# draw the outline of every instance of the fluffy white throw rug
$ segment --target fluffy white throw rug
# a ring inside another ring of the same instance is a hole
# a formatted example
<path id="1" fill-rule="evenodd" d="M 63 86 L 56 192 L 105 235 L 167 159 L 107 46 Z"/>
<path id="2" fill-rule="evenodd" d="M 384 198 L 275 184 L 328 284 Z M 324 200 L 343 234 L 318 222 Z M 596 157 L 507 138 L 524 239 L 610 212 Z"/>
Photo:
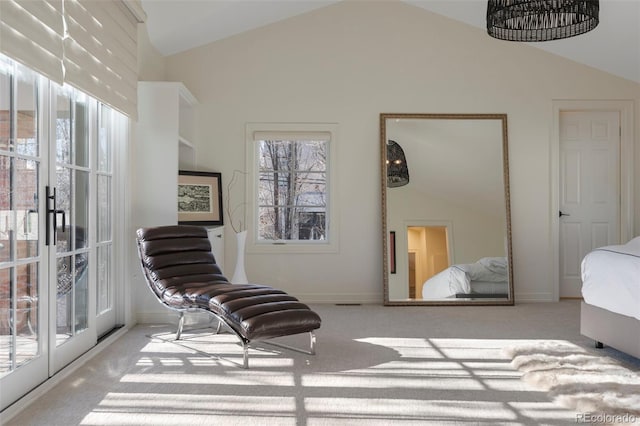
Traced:
<path id="1" fill-rule="evenodd" d="M 548 391 L 550 395 L 557 403 L 582 413 L 598 413 L 604 416 L 612 416 L 604 423 L 633 424 L 640 424 L 640 373 L 629 370 L 611 358 L 596 355 L 577 345 L 564 341 L 545 341 L 538 343 L 506 348 L 506 354 L 512 358 L 512 366 L 524 372 L 523 380 L 536 388 Z"/>

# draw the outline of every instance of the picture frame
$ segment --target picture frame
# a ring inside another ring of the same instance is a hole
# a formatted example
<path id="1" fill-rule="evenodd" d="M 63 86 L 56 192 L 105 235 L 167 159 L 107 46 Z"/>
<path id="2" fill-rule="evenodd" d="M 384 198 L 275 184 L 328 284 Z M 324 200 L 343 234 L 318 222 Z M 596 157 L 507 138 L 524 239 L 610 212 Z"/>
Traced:
<path id="1" fill-rule="evenodd" d="M 178 197 L 177 201 L 178 213 L 178 223 L 182 224 L 208 226 L 219 226 L 223 225 L 222 191 L 221 173 L 217 172 L 212 172 L 179 170 L 178 181 Z"/>
<path id="2" fill-rule="evenodd" d="M 390 273 L 392 274 L 396 274 L 396 235 L 395 231 L 390 231 L 390 237 L 389 246 L 390 254 L 389 252 L 390 260 Z"/>

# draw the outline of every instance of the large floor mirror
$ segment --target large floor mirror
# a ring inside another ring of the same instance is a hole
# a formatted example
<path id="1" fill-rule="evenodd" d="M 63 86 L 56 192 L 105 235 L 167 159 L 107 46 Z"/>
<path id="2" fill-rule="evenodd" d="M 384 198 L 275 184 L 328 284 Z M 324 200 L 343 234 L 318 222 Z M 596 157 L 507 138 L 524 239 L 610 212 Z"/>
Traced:
<path id="1" fill-rule="evenodd" d="M 383 113 L 380 117 L 382 192 L 384 305 L 510 305 L 514 304 L 513 287 L 508 160 L 507 120 L 506 114 L 427 114 Z"/>

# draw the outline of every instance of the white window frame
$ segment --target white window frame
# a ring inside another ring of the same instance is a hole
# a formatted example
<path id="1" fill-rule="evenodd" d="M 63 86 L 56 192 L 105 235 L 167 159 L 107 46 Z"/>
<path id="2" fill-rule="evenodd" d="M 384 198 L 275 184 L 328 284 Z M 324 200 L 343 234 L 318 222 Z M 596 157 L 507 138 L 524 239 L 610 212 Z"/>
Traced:
<path id="1" fill-rule="evenodd" d="M 245 212 L 247 216 L 246 221 L 248 228 L 246 246 L 246 253 L 337 253 L 339 248 L 339 237 L 337 183 L 337 165 L 338 125 L 334 123 L 247 123 L 245 135 L 246 141 L 246 189 Z M 299 132 L 323 132 L 331 134 L 328 144 L 328 159 L 326 168 L 327 186 L 327 203 L 326 212 L 327 236 L 325 240 L 259 241 L 257 236 L 258 230 L 258 207 L 257 202 L 258 190 L 258 145 L 254 138 L 254 132 L 284 133 Z"/>

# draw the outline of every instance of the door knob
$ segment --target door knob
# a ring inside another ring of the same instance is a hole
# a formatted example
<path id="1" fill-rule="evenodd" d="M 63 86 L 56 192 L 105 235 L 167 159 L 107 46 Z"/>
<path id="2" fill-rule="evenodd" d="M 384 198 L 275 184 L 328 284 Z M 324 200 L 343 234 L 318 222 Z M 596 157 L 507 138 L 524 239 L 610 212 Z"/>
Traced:
<path id="1" fill-rule="evenodd" d="M 566 216 L 570 216 L 570 214 L 563 213 L 562 211 L 559 211 L 559 217 Z"/>

